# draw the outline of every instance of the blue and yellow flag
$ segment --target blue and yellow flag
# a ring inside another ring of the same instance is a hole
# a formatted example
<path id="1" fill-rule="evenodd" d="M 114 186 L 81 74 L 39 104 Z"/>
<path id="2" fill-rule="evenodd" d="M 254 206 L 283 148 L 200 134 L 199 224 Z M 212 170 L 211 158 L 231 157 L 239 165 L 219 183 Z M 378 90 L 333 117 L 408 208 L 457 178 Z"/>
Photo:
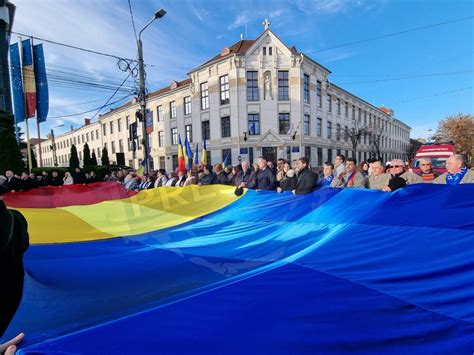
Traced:
<path id="1" fill-rule="evenodd" d="M 187 136 L 185 139 L 185 148 L 184 146 L 185 151 L 185 155 L 186 169 L 190 171 L 193 165 L 193 154 L 192 149 L 189 142 Z"/>
<path id="2" fill-rule="evenodd" d="M 203 145 L 201 157 L 201 166 L 204 166 L 208 164 L 207 159 L 206 142 L 204 139 Z"/>

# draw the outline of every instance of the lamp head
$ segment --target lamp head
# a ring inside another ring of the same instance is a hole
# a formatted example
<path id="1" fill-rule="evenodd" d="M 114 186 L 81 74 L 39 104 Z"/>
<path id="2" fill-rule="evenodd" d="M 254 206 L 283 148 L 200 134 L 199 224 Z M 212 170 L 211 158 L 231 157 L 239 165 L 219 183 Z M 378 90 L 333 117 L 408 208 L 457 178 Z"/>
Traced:
<path id="1" fill-rule="evenodd" d="M 157 19 L 162 18 L 167 12 L 163 9 L 161 9 L 155 13 L 154 18 Z"/>

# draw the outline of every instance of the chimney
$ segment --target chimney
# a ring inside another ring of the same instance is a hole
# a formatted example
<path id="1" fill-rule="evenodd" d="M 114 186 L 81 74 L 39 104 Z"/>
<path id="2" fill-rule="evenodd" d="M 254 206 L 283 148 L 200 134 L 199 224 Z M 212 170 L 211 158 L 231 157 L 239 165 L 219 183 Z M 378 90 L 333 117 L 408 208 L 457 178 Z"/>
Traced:
<path id="1" fill-rule="evenodd" d="M 84 118 L 84 126 L 86 126 L 90 124 L 91 120 L 90 118 Z"/>
<path id="2" fill-rule="evenodd" d="M 73 126 L 71 124 L 70 129 L 72 132 L 73 130 Z"/>

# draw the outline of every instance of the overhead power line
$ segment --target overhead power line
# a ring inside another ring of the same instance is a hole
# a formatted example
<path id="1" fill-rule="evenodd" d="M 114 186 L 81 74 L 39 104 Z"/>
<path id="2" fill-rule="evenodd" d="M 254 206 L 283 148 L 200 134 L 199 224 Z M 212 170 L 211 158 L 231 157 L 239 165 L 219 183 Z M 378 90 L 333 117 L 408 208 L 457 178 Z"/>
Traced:
<path id="1" fill-rule="evenodd" d="M 339 85 L 357 84 L 368 83 L 374 83 L 381 82 L 394 81 L 419 78 L 431 77 L 446 76 L 453 75 L 468 74 L 472 74 L 472 70 L 466 70 L 464 71 L 440 73 L 423 74 L 407 76 L 402 76 L 395 78 L 389 78 L 373 80 L 367 80 L 363 81 L 351 82 L 340 83 Z"/>
<path id="2" fill-rule="evenodd" d="M 353 45 L 363 43 L 380 39 L 399 35 L 403 34 L 422 30 L 426 29 L 445 25 L 449 24 L 469 20 L 473 20 L 474 16 L 470 16 L 468 17 L 460 18 L 452 20 L 442 22 L 420 27 L 395 32 L 387 34 L 369 38 L 357 41 L 346 43 L 330 47 L 315 50 L 305 51 L 305 53 L 317 53 Z"/>
<path id="3" fill-rule="evenodd" d="M 69 48 L 78 50 L 90 53 L 108 57 L 113 58 L 119 60 L 125 60 L 133 62 L 136 62 L 136 60 L 107 53 L 89 49 L 82 47 L 77 46 L 64 43 L 47 39 L 38 37 L 31 35 L 17 32 L 13 31 L 6 31 L 12 34 L 15 34 L 20 36 L 32 38 L 45 42 L 57 45 L 63 46 Z"/>
<path id="4" fill-rule="evenodd" d="M 138 42 L 138 38 L 136 29 L 134 19 L 131 3 L 131 0 L 128 0 L 129 11 L 130 13 L 132 25 L 134 32 L 136 42 L 137 40 Z"/>
<path id="5" fill-rule="evenodd" d="M 423 99 L 430 98 L 434 97 L 441 96 L 454 93 L 463 91 L 472 90 L 472 86 L 468 87 L 467 87 L 455 89 L 437 93 L 431 95 L 415 97 L 410 99 L 398 101 L 393 102 L 392 105 L 394 104 L 407 103 L 405 102 L 417 101 Z"/>

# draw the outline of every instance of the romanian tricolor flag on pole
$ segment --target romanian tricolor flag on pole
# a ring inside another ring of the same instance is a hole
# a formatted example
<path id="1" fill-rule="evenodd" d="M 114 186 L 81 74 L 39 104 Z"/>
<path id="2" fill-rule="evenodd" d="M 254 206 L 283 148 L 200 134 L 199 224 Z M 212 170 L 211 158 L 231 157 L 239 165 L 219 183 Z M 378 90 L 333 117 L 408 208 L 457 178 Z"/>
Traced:
<path id="1" fill-rule="evenodd" d="M 203 166 L 207 165 L 207 155 L 206 146 L 206 142 L 204 139 L 203 145 L 201 157 L 201 166 Z"/>
<path id="2" fill-rule="evenodd" d="M 26 118 L 35 117 L 36 105 L 36 86 L 34 68 L 33 63 L 33 59 L 32 48 L 30 39 L 22 40 L 22 48 L 23 70 L 23 83 L 26 105 Z"/>
<path id="3" fill-rule="evenodd" d="M 185 160 L 184 155 L 182 142 L 180 137 L 179 135 L 178 146 L 178 171 L 185 173 Z"/>

